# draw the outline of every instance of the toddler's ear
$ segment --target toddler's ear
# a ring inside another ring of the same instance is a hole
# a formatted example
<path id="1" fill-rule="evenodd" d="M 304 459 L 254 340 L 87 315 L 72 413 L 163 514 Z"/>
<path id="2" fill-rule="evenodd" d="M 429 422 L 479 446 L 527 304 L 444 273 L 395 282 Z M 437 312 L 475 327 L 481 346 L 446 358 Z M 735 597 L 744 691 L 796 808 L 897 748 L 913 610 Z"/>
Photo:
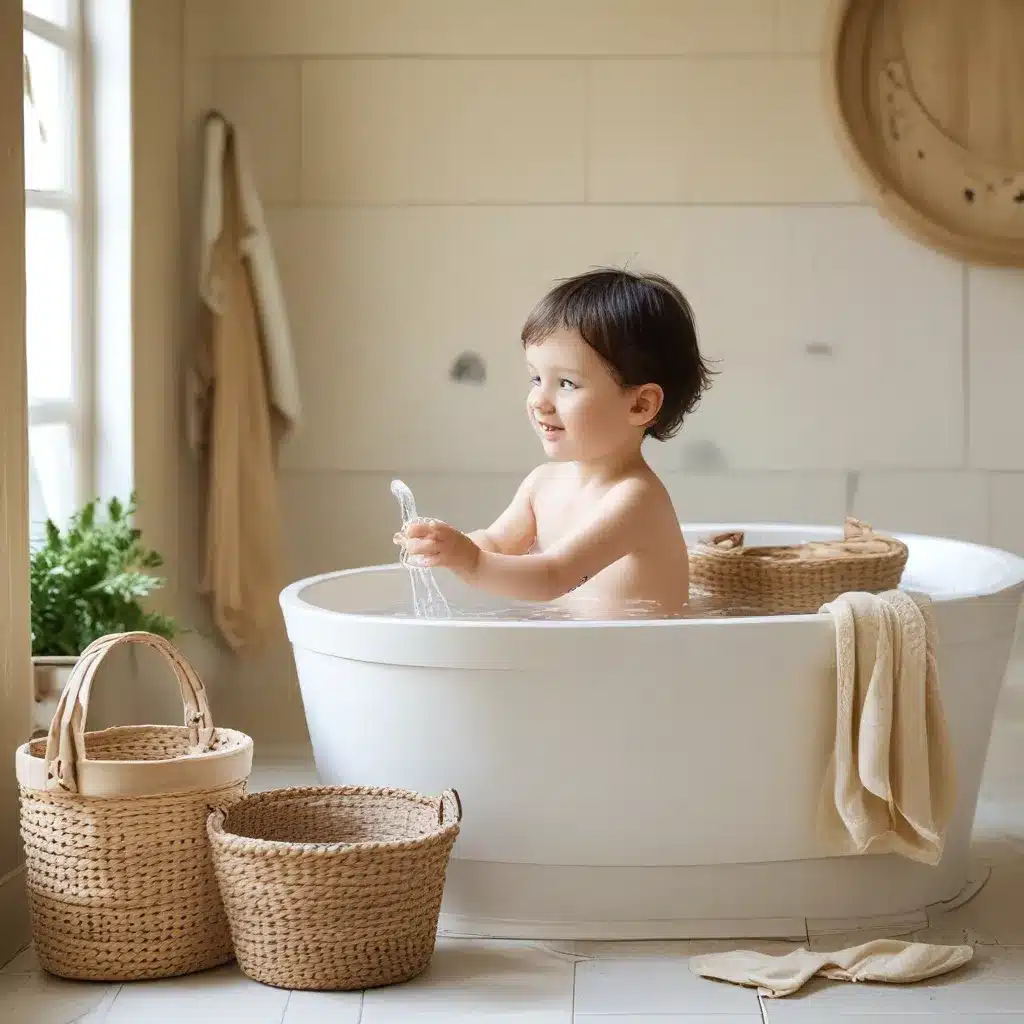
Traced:
<path id="1" fill-rule="evenodd" d="M 664 392 L 660 386 L 652 383 L 640 386 L 635 390 L 631 413 L 637 425 L 645 426 L 655 419 L 664 402 Z"/>

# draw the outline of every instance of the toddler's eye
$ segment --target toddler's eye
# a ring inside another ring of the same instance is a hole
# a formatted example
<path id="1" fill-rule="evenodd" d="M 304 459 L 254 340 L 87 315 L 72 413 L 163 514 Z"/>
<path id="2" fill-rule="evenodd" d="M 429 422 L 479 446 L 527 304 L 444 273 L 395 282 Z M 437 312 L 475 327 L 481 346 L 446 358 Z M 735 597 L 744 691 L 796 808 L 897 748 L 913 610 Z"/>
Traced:
<path id="1" fill-rule="evenodd" d="M 530 382 L 532 386 L 539 386 L 540 382 L 539 376 L 530 376 Z"/>
<path id="2" fill-rule="evenodd" d="M 560 386 L 567 390 L 574 390 L 577 386 L 575 383 L 567 379 L 560 379 Z"/>

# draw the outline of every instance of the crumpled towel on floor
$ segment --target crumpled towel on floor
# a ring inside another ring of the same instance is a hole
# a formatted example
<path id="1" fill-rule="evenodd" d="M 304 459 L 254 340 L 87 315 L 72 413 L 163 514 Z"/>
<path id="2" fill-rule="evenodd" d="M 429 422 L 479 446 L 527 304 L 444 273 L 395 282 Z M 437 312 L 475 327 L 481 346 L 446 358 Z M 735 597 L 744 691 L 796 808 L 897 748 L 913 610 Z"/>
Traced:
<path id="1" fill-rule="evenodd" d="M 973 947 L 964 945 L 950 946 L 882 939 L 834 952 L 813 952 L 803 948 L 782 956 L 775 956 L 744 950 L 695 956 L 690 961 L 690 969 L 696 975 L 758 988 L 760 995 L 773 998 L 786 996 L 795 992 L 816 974 L 835 980 L 856 982 L 865 981 L 911 983 L 952 971 L 966 964 L 973 957 Z"/>

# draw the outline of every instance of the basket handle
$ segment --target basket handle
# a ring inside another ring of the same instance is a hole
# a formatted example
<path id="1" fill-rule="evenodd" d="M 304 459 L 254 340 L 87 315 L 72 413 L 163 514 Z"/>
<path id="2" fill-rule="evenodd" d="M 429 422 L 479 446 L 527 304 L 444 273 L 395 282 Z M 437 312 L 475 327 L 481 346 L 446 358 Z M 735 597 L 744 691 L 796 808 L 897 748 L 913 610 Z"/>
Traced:
<path id="1" fill-rule="evenodd" d="M 184 708 L 184 723 L 189 732 L 190 755 L 208 751 L 215 731 L 204 685 L 189 663 L 177 649 L 165 639 L 154 634 L 139 631 L 107 635 L 96 640 L 86 648 L 75 665 L 60 698 L 48 732 L 45 760 L 47 776 L 46 789 L 78 792 L 77 765 L 86 759 L 85 729 L 92 684 L 97 671 L 108 653 L 118 647 L 133 644 L 148 646 L 161 654 L 170 665 L 178 682 Z"/>
<path id="2" fill-rule="evenodd" d="M 462 823 L 463 811 L 461 799 L 457 791 L 453 787 L 444 791 L 439 802 L 438 821 L 439 826 L 444 826 L 449 818 L 454 817 L 456 823 Z"/>

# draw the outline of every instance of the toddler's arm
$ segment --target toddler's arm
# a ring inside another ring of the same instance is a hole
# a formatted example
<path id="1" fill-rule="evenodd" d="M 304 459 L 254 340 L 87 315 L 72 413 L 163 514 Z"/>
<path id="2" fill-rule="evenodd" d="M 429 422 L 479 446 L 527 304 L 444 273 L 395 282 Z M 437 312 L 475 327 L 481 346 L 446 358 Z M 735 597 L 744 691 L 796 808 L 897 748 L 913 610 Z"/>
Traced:
<path id="1" fill-rule="evenodd" d="M 509 506 L 490 527 L 466 534 L 482 551 L 513 556 L 523 555 L 533 546 L 536 535 L 536 525 L 532 504 L 533 485 L 538 471 L 534 470 L 522 482 Z"/>
<path id="2" fill-rule="evenodd" d="M 647 490 L 642 481 L 628 480 L 617 486 L 604 498 L 593 515 L 577 529 L 546 551 L 537 554 L 511 555 L 482 549 L 468 537 L 446 524 L 412 524 L 407 531 L 409 553 L 424 555 L 427 565 L 448 567 L 471 584 L 512 599 L 546 601 L 560 597 L 620 558 L 641 546 L 648 528 L 645 498 Z"/>

